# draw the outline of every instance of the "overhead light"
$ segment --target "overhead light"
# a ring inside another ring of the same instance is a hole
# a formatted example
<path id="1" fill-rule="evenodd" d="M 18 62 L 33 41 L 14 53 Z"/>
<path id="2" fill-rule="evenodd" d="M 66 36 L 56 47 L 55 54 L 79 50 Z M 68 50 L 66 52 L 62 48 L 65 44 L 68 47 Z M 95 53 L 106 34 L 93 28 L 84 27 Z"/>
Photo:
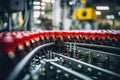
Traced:
<path id="1" fill-rule="evenodd" d="M 36 14 L 40 14 L 40 11 L 35 11 L 32 13 Z"/>
<path id="2" fill-rule="evenodd" d="M 96 11 L 96 15 L 101 15 L 101 11 Z"/>
<path id="3" fill-rule="evenodd" d="M 118 12 L 119 17 L 120 16 L 120 12 Z"/>
<path id="4" fill-rule="evenodd" d="M 33 14 L 35 18 L 37 18 L 41 15 L 39 14 L 43 15 L 46 13 L 44 11 L 40 12 L 41 11 L 34 11 Z"/>
<path id="5" fill-rule="evenodd" d="M 51 2 L 51 0 L 42 0 L 42 2 Z"/>
<path id="6" fill-rule="evenodd" d="M 55 1 L 56 0 L 51 0 L 51 3 L 54 3 Z"/>
<path id="7" fill-rule="evenodd" d="M 96 6 L 96 9 L 99 10 L 109 10 L 110 9 L 109 6 Z"/>
<path id="8" fill-rule="evenodd" d="M 116 17 L 113 15 L 106 15 L 106 19 L 114 19 Z"/>
<path id="9" fill-rule="evenodd" d="M 34 0 L 33 5 L 40 5 L 40 2 L 36 1 L 35 2 Z"/>
<path id="10" fill-rule="evenodd" d="M 40 16 L 40 11 L 34 11 L 33 14 L 34 17 L 37 18 Z"/>
<path id="11" fill-rule="evenodd" d="M 38 6 L 34 6 L 33 9 L 40 9 L 42 7 Z"/>
<path id="12" fill-rule="evenodd" d="M 71 5 L 75 4 L 75 1 L 71 1 L 70 0 L 69 5 Z"/>
<path id="13" fill-rule="evenodd" d="M 46 9 L 44 8 L 46 7 L 41 7 L 42 10 Z"/>
<path id="14" fill-rule="evenodd" d="M 42 0 L 42 2 L 43 2 L 50 3 L 48 2 L 54 3 L 56 1 L 54 0 Z"/>
<path id="15" fill-rule="evenodd" d="M 36 14 L 38 15 L 34 14 L 33 17 L 35 18 L 37 18 L 41 15 Z"/>
<path id="16" fill-rule="evenodd" d="M 43 11 L 42 10 L 41 15 L 44 15 L 46 13 Z"/>
<path id="17" fill-rule="evenodd" d="M 44 6 L 45 6 L 45 3 L 42 2 L 41 5 Z"/>

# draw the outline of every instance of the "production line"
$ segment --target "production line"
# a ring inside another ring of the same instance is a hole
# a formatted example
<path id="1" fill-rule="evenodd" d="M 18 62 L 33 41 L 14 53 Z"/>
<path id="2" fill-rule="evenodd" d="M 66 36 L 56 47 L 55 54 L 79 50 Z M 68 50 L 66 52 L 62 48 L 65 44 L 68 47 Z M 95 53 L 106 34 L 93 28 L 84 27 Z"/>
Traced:
<path id="1" fill-rule="evenodd" d="M 119 80 L 120 78 L 120 69 L 119 71 L 120 64 L 119 59 L 120 61 L 120 53 L 119 55 L 120 49 L 120 31 L 118 30 L 99 30 L 83 31 L 80 30 L 76 31 L 29 31 L 9 32 L 4 32 L 0 33 L 0 71 L 2 74 L 0 77 L 0 79 L 15 80 L 31 80 L 29 79 L 36 80 L 86 80 Z M 6 66 L 8 67 L 3 67 Z"/>

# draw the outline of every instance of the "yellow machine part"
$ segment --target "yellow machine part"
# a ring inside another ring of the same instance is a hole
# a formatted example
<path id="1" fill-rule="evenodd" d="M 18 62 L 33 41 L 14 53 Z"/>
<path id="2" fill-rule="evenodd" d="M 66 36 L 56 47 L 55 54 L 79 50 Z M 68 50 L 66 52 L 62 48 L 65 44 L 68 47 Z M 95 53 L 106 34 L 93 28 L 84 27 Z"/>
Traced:
<path id="1" fill-rule="evenodd" d="M 79 8 L 75 10 L 74 15 L 74 19 L 77 20 L 96 20 L 97 18 L 95 11 L 95 9 L 91 8 Z"/>

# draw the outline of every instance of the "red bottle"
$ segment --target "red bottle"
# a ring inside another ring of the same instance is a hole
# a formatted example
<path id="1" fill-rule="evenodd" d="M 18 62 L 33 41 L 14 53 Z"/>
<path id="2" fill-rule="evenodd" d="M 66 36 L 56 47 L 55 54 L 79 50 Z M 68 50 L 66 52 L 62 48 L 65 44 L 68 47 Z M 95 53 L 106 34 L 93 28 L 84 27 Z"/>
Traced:
<path id="1" fill-rule="evenodd" d="M 44 38 L 46 43 L 49 43 L 50 41 L 50 32 L 48 31 L 44 31 Z"/>
<path id="2" fill-rule="evenodd" d="M 45 44 L 46 43 L 45 39 L 45 35 L 43 31 L 40 31 L 39 34 L 40 40 L 40 44 Z"/>
<path id="3" fill-rule="evenodd" d="M 64 36 L 63 34 L 64 40 L 64 42 L 72 42 L 72 40 L 71 35 L 72 35 L 70 31 L 63 31 Z"/>
<path id="4" fill-rule="evenodd" d="M 25 49 L 26 54 L 32 50 L 32 48 L 30 42 L 30 37 L 31 37 L 28 32 L 21 32 L 21 33 L 23 36 L 24 41 L 23 39 L 24 43 Z"/>
<path id="5" fill-rule="evenodd" d="M 50 38 L 50 42 L 55 42 L 56 39 L 55 34 L 57 32 L 53 31 L 51 31 L 49 32 Z"/>
<path id="6" fill-rule="evenodd" d="M 74 38 L 75 42 L 79 43 L 80 39 L 80 35 L 79 31 L 75 31 L 73 37 L 74 35 Z"/>
<path id="7" fill-rule="evenodd" d="M 119 34 L 118 33 L 114 31 L 114 32 L 111 33 L 110 36 L 112 46 L 117 47 L 119 47 L 120 43 L 119 45 Z"/>
<path id="8" fill-rule="evenodd" d="M 64 47 L 62 46 L 64 46 L 63 33 L 62 31 L 56 31 L 55 37 L 56 36 L 54 49 L 55 52 L 60 52 L 58 53 L 64 52 Z"/>
<path id="9" fill-rule="evenodd" d="M 36 46 L 37 48 L 36 39 L 35 41 L 36 36 L 35 38 L 35 32 L 34 31 L 30 31 L 26 33 L 28 34 L 30 39 L 30 43 L 33 50 Z"/>
<path id="10" fill-rule="evenodd" d="M 40 41 L 39 32 L 37 31 L 35 31 L 35 35 L 36 45 L 39 46 L 40 45 Z"/>
<path id="11" fill-rule="evenodd" d="M 0 76 L 0 80 L 2 80 L 10 73 L 12 69 L 15 65 L 15 56 L 16 58 L 15 51 L 15 40 L 13 35 L 9 32 L 5 32 L 5 34 L 4 32 L 0 40 L 1 42 L 1 46 L 2 44 L 1 49 L 2 51 L 0 52 L 2 52 L 0 60 L 0 73 L 2 73 Z"/>
<path id="12" fill-rule="evenodd" d="M 82 42 L 84 43 L 88 43 L 88 38 L 89 40 L 88 35 L 89 33 L 86 31 L 82 31 Z"/>
<path id="13" fill-rule="evenodd" d="M 79 38 L 80 38 L 79 42 L 82 43 L 84 42 L 83 37 L 83 31 L 79 31 Z"/>
<path id="14" fill-rule="evenodd" d="M 21 32 L 12 32 L 12 33 L 14 36 L 16 42 L 15 47 L 16 45 L 15 50 L 17 62 L 21 60 L 26 54 L 25 51 L 24 40 L 23 36 Z"/>

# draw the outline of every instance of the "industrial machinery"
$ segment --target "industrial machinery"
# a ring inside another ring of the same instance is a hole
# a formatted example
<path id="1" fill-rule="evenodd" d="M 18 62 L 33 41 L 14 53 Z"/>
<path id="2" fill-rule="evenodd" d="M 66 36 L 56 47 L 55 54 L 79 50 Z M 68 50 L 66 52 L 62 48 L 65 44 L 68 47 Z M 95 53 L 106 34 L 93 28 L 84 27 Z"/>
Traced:
<path id="1" fill-rule="evenodd" d="M 90 7 L 86 8 L 80 8 L 76 9 L 74 15 L 74 19 L 79 20 L 96 20 L 97 18 L 95 11 L 96 10 Z"/>
<path id="2" fill-rule="evenodd" d="M 107 80 L 119 80 L 120 78 L 120 71 L 119 66 L 120 68 L 120 61 L 119 63 L 120 57 L 120 53 L 119 55 L 120 49 L 120 31 L 110 30 L 104 31 L 106 30 L 100 30 L 94 31 L 96 30 L 92 31 L 31 31 L 11 32 L 4 32 L 0 33 L 0 74 L 1 72 L 0 79 L 2 80 L 6 79 L 7 80 Z"/>

